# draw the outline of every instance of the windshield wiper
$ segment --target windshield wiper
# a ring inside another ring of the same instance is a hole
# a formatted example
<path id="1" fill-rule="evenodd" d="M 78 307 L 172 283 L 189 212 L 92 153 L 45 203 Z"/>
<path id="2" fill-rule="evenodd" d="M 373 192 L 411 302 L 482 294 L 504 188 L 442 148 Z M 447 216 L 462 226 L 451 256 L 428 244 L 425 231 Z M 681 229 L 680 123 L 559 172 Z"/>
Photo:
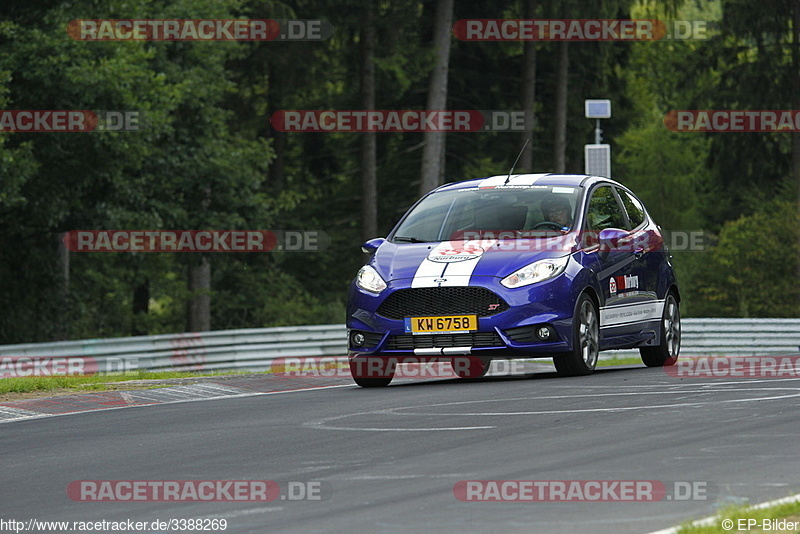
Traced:
<path id="1" fill-rule="evenodd" d="M 396 242 L 419 243 L 423 243 L 428 242 L 414 237 L 399 236 L 395 236 L 392 240 Z"/>

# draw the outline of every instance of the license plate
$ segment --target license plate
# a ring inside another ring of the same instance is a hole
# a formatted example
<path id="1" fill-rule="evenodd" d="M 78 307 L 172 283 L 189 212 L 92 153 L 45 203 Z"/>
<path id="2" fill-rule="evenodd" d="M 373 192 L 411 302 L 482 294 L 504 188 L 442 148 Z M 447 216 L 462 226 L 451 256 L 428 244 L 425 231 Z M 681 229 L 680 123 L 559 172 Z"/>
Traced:
<path id="1" fill-rule="evenodd" d="M 420 317 L 405 318 L 405 332 L 414 334 L 423 333 L 457 333 L 468 332 L 477 330 L 477 315 L 461 315 L 459 316 L 442 316 Z"/>

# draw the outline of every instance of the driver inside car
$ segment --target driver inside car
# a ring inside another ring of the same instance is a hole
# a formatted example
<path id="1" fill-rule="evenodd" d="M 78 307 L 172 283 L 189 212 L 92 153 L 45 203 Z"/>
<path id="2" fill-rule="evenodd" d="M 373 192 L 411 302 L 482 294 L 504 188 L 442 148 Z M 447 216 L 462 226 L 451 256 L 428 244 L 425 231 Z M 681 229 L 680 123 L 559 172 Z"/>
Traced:
<path id="1" fill-rule="evenodd" d="M 549 196 L 542 200 L 540 207 L 543 215 L 546 221 L 551 221 L 562 227 L 562 231 L 568 231 L 572 224 L 572 210 L 568 199 L 560 195 L 551 193 Z"/>

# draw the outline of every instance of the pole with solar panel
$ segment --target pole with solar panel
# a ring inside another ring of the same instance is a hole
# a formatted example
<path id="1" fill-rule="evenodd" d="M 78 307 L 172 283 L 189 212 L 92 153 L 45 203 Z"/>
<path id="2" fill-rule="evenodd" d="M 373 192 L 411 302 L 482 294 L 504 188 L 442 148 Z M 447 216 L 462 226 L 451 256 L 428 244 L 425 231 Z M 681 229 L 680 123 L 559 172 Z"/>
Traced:
<path id="1" fill-rule="evenodd" d="M 585 145 L 585 174 L 611 178 L 611 168 L 610 145 L 602 143 L 602 130 L 600 126 L 600 119 L 607 119 L 611 117 L 611 102 L 607 99 L 587 99 L 585 102 L 585 117 L 591 119 L 596 119 L 595 136 L 595 143 Z"/>

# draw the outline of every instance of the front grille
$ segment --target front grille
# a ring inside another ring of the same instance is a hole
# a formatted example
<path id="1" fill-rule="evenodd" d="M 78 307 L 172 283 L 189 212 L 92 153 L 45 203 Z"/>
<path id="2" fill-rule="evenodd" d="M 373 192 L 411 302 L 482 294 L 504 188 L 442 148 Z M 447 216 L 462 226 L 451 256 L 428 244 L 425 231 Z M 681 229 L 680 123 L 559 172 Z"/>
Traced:
<path id="1" fill-rule="evenodd" d="M 490 290 L 482 287 L 466 286 L 468 287 L 445 287 L 411 288 L 401 289 L 389 295 L 379 307 L 377 313 L 382 316 L 391 319 L 401 319 L 414 316 L 433 316 L 474 314 L 481 317 L 490 316 L 508 310 L 509 306 L 503 299 Z"/>
<path id="2" fill-rule="evenodd" d="M 504 345 L 499 335 L 495 332 L 476 332 L 474 333 L 450 334 L 422 335 L 410 335 L 410 334 L 390 336 L 385 347 L 386 350 L 410 350 L 422 348 L 465 347 L 503 347 Z"/>

